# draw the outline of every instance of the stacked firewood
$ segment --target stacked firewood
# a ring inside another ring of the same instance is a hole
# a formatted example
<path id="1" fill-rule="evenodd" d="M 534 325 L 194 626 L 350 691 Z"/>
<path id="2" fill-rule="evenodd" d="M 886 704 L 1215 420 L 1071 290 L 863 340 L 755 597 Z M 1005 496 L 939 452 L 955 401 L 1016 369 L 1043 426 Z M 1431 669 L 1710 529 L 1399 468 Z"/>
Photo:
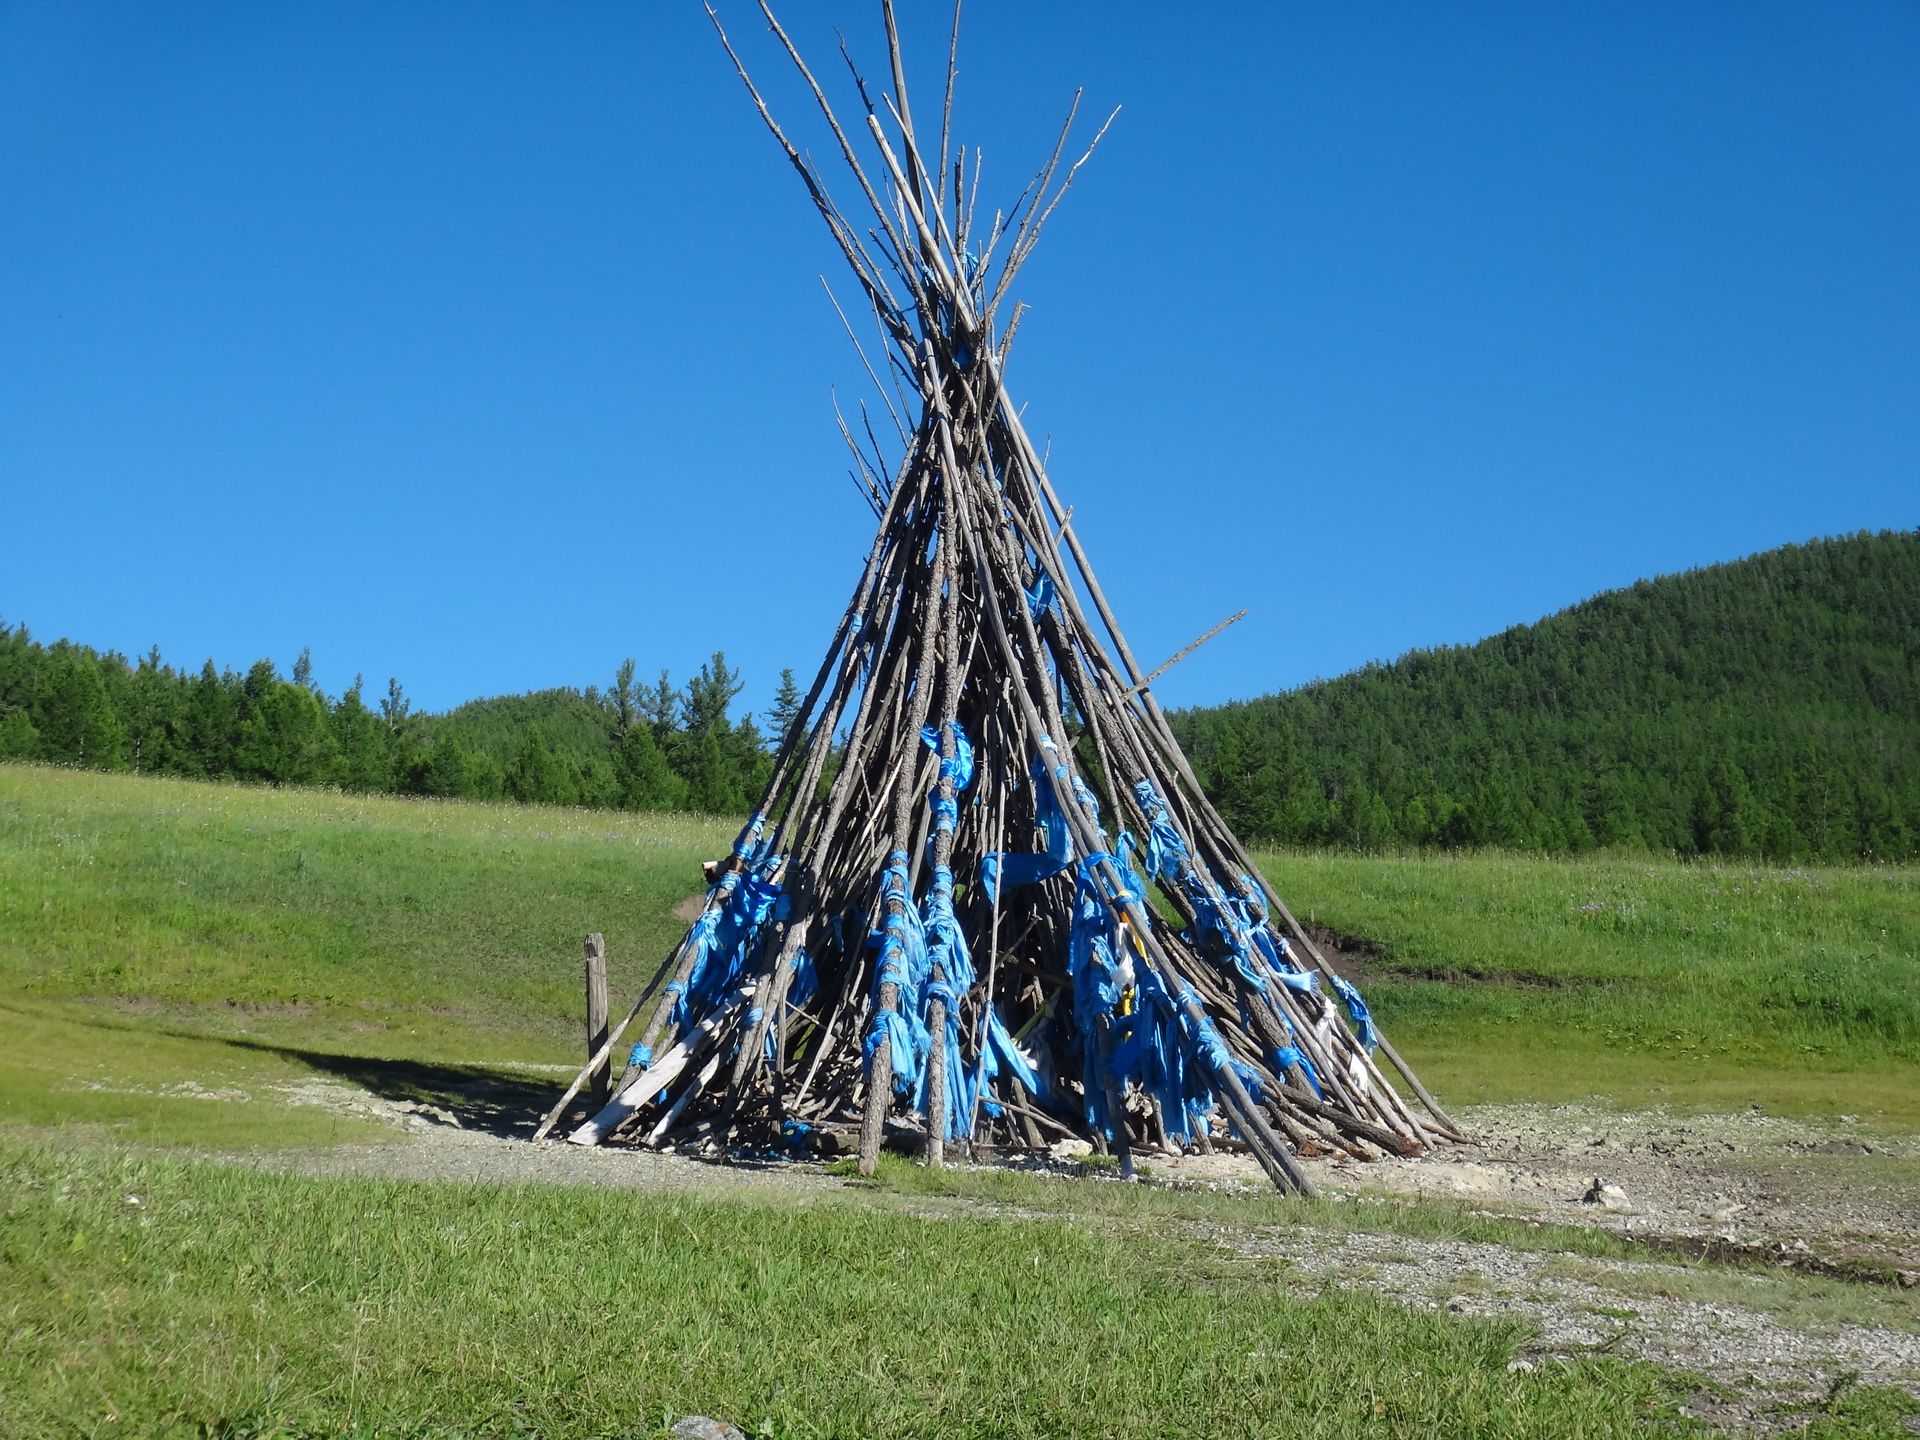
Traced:
<path id="1" fill-rule="evenodd" d="M 568 1138 L 735 1151 L 856 1152 L 865 1171 L 889 1140 L 940 1163 L 951 1146 L 1042 1147 L 1082 1139 L 1129 1168 L 1137 1150 L 1244 1148 L 1284 1190 L 1308 1191 L 1298 1155 L 1403 1156 L 1459 1135 L 1208 802 L 1125 638 L 1002 378 L 1019 311 L 1000 321 L 1010 285 L 1086 155 L 1061 172 L 1072 114 L 1049 160 L 1011 211 L 976 226 L 979 160 L 949 149 L 954 67 L 951 46 L 937 151 L 927 152 L 913 126 L 893 9 L 883 4 L 890 83 L 876 104 L 856 75 L 863 123 L 850 132 L 770 9 L 763 16 L 814 99 L 861 200 L 863 219 L 847 214 L 778 123 L 723 31 L 720 37 L 768 128 L 805 181 L 888 345 L 898 456 L 842 425 L 879 529 L 810 691 L 783 740 L 763 802 L 712 879 L 702 913 L 601 1055 L 641 1023 L 612 1101 Z M 539 1128 L 546 1135 L 579 1088 L 579 1081 Z"/>

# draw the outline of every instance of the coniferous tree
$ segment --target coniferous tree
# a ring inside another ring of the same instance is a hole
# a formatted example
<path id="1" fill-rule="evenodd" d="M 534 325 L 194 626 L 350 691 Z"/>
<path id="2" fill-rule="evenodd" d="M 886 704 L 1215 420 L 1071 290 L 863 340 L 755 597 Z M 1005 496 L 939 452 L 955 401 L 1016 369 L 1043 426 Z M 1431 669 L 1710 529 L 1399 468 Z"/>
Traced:
<path id="1" fill-rule="evenodd" d="M 394 784 L 393 756 L 385 723 L 365 706 L 363 699 L 363 677 L 356 675 L 353 684 L 332 709 L 329 719 L 335 748 L 339 755 L 339 782 L 345 789 L 361 792 L 382 792 L 392 789 Z"/>
<path id="2" fill-rule="evenodd" d="M 740 791 L 737 769 L 730 761 L 720 735 L 711 728 L 689 735 L 686 744 L 688 760 L 685 776 L 691 808 L 710 814 L 730 814 L 744 810 L 746 802 Z"/>
<path id="3" fill-rule="evenodd" d="M 155 644 L 130 675 L 120 709 L 126 731 L 128 759 L 133 769 L 148 773 L 174 773 L 184 768 L 180 751 L 185 741 L 185 715 L 186 689 L 180 677 L 163 660 Z"/>
<path id="4" fill-rule="evenodd" d="M 0 714 L 0 760 L 32 761 L 41 758 L 40 737 L 25 707 L 15 706 Z"/>
<path id="5" fill-rule="evenodd" d="M 404 727 L 412 712 L 412 707 L 397 677 L 390 677 L 386 693 L 380 702 L 380 715 L 390 732 L 397 732 Z"/>
<path id="6" fill-rule="evenodd" d="M 620 805 L 624 808 L 646 810 L 673 810 L 683 808 L 687 802 L 687 785 L 672 769 L 658 743 L 649 724 L 637 723 L 630 727 L 614 758 Z"/>
<path id="7" fill-rule="evenodd" d="M 47 675 L 47 688 L 35 722 L 42 758 L 90 768 L 115 769 L 124 763 L 124 730 L 110 703 L 98 663 L 75 647 L 57 648 Z"/>
<path id="8" fill-rule="evenodd" d="M 800 711 L 803 696 L 797 685 L 793 670 L 783 666 L 774 700 L 768 712 L 768 743 L 776 748 L 784 741 L 787 732 Z"/>
<path id="9" fill-rule="evenodd" d="M 282 785 L 312 785 L 330 783 L 336 778 L 338 754 L 325 711 L 318 697 L 309 688 L 276 680 L 251 698 L 249 712 L 242 721 L 234 754 L 235 772 L 242 778 Z"/>
<path id="10" fill-rule="evenodd" d="M 614 745 L 617 751 L 637 723 L 640 715 L 638 697 L 635 684 L 635 661 L 630 657 L 623 660 L 617 668 L 613 686 L 606 693 L 605 701 L 609 714 Z"/>
<path id="11" fill-rule="evenodd" d="M 579 804 L 580 775 L 577 765 L 568 757 L 556 756 L 547 743 L 538 725 L 530 725 L 524 733 L 513 761 L 506 771 L 506 788 L 512 797 L 524 803 L 544 803 L 562 805 Z"/>
<path id="12" fill-rule="evenodd" d="M 411 786 L 415 793 L 444 798 L 458 798 L 474 793 L 473 761 L 456 736 L 440 739 L 422 756 Z"/>
<path id="13" fill-rule="evenodd" d="M 183 773 L 211 779 L 230 775 L 240 719 L 239 679 L 231 672 L 219 672 L 208 658 L 194 683 L 186 704 L 187 741 L 181 760 Z"/>
<path id="14" fill-rule="evenodd" d="M 640 689 L 636 696 L 636 704 L 641 716 L 654 728 L 656 740 L 668 749 L 668 738 L 677 730 L 680 706 L 678 692 L 673 685 L 668 671 L 663 668 L 654 687 Z"/>
<path id="15" fill-rule="evenodd" d="M 728 723 L 728 715 L 733 701 L 744 687 L 742 679 L 728 666 L 723 652 L 716 652 L 697 674 L 688 680 L 681 702 L 684 729 L 692 737 L 722 730 Z"/>

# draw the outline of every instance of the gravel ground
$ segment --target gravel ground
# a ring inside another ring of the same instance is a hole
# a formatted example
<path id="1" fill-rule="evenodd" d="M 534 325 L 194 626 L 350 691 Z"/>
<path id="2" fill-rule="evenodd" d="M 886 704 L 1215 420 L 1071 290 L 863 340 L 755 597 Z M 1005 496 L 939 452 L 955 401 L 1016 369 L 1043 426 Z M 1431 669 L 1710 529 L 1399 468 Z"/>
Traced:
<path id="1" fill-rule="evenodd" d="M 1732 1427 L 1763 1430 L 1790 1424 L 1845 1377 L 1920 1393 L 1920 1334 L 1884 1327 L 1847 1324 L 1795 1325 L 1742 1304 L 1674 1295 L 1692 1278 L 1682 1267 L 1635 1261 L 1581 1259 L 1490 1244 L 1298 1229 L 1268 1231 L 1256 1237 L 1216 1233 L 1215 1240 L 1238 1253 L 1282 1262 L 1302 1286 L 1364 1285 L 1414 1307 L 1528 1322 L 1538 1333 L 1512 1365 L 1529 1369 L 1586 1353 L 1607 1352 L 1652 1361 L 1710 1379 L 1689 1408 L 1695 1415 Z"/>
<path id="2" fill-rule="evenodd" d="M 1481 1143 L 1467 1151 L 1346 1169 L 1359 1185 L 1413 1193 L 1455 1195 L 1495 1208 L 1549 1213 L 1558 1220 L 1577 1210 L 1623 1231 L 1688 1236 L 1738 1245 L 1784 1247 L 1787 1252 L 1920 1272 L 1920 1137 L 1866 1134 L 1857 1123 L 1844 1120 L 1820 1125 L 1749 1111 L 1733 1115 L 1685 1115 L 1662 1110 L 1624 1113 L 1586 1106 L 1488 1106 L 1467 1112 L 1465 1123 Z M 1581 1202 L 1598 1177 L 1625 1191 L 1625 1205 L 1613 1211 Z"/>
<path id="3" fill-rule="evenodd" d="M 1561 1255 L 1476 1242 L 1423 1240 L 1299 1227 L 1193 1226 L 1196 1234 L 1261 1263 L 1279 1264 L 1300 1287 L 1363 1286 L 1417 1307 L 1520 1320 L 1538 1332 L 1515 1365 L 1541 1365 L 1596 1351 L 1639 1357 L 1703 1376 L 1695 1414 L 1735 1430 L 1777 1430 L 1850 1377 L 1920 1393 L 1920 1289 L 1907 1288 L 1920 1278 L 1920 1138 L 1868 1135 L 1843 1120 L 1827 1127 L 1758 1114 L 1690 1116 L 1661 1111 L 1624 1113 L 1593 1107 L 1512 1105 L 1471 1109 L 1456 1115 L 1479 1143 L 1413 1160 L 1366 1165 L 1343 1160 L 1307 1162 L 1322 1191 L 1358 1200 L 1403 1194 L 1453 1198 L 1492 1213 L 1559 1224 L 1602 1226 L 1676 1251 L 1769 1262 L 1761 1271 Z M 316 1079 L 284 1092 L 284 1099 L 381 1122 L 407 1133 L 400 1142 L 297 1153 L 270 1162 L 309 1171 L 448 1181 L 534 1182 L 771 1195 L 791 1200 L 875 1199 L 814 1167 L 782 1163 L 728 1165 L 668 1154 L 526 1142 L 533 1118 L 479 1096 L 455 1108 L 385 1097 L 342 1081 Z M 1147 1159 L 1152 1179 L 1214 1187 L 1265 1183 L 1250 1160 L 1219 1154 Z M 1877 1323 L 1852 1323 L 1846 1309 L 1792 1291 L 1796 1272 L 1848 1279 Z M 943 1211 L 974 1202 L 933 1201 Z M 1589 1199 L 1603 1181 L 1605 1204 Z"/>

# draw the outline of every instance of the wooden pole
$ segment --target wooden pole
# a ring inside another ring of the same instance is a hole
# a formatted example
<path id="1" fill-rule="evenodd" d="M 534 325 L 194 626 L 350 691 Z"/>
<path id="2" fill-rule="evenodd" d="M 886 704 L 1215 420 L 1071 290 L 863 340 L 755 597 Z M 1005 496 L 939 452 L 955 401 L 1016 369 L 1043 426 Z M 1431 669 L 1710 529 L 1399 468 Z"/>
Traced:
<path id="1" fill-rule="evenodd" d="M 587 934 L 585 941 L 586 1033 L 586 1050 L 591 1068 L 589 1079 L 589 1097 L 595 1110 L 603 1108 L 609 1099 L 611 1064 L 610 1054 L 604 1053 L 608 1048 L 608 991 L 604 939 L 600 932 Z"/>

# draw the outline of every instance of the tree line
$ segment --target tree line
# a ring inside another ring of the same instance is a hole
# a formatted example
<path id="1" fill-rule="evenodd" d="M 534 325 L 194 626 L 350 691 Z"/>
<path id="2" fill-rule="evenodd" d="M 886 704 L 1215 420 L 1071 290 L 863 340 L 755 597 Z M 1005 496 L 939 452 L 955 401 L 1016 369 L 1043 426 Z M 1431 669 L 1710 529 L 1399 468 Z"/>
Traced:
<path id="1" fill-rule="evenodd" d="M 653 685 L 636 682 L 634 660 L 623 661 L 608 688 L 562 689 L 477 701 L 439 715 L 416 712 L 396 678 L 370 704 L 361 678 L 336 698 L 314 684 L 310 654 L 304 650 L 286 677 L 266 658 L 241 673 L 208 660 L 197 672 L 173 667 L 156 647 L 137 661 L 63 640 L 43 646 L 23 626 L 0 626 L 0 758 L 154 774 L 391 793 L 619 808 L 742 813 L 759 798 L 771 775 L 770 743 L 751 715 L 730 716 L 744 683 L 720 652 L 680 687 L 663 671 Z M 800 697 L 790 671 L 785 671 L 768 721 L 777 740 Z"/>
<path id="2" fill-rule="evenodd" d="M 1564 853 L 1609 846 L 1698 855 L 1834 860 L 1911 858 L 1920 852 L 1920 532 L 1883 532 L 1790 546 L 1736 562 L 1636 584 L 1470 646 L 1428 650 L 1276 696 L 1171 717 L 1203 785 L 1241 836 L 1262 843 L 1371 849 L 1494 846 Z"/>
<path id="3" fill-rule="evenodd" d="M 1920 855 L 1920 532 L 1890 532 L 1814 542 L 1615 591 L 1473 645 L 1423 651 L 1292 692 L 1171 717 L 1203 785 L 1238 833 L 1254 843 L 1377 849 L 1499 847 L 1566 853 L 1602 846 L 1696 855 L 1836 860 Z M 742 814 L 761 797 L 771 772 L 769 745 L 783 734 L 801 698 L 786 670 L 763 732 L 751 714 L 731 718 L 743 682 L 720 652 L 683 684 L 639 681 L 629 659 L 607 685 L 478 700 L 441 714 L 416 714 L 397 680 L 369 703 L 360 680 L 337 698 L 318 689 L 305 651 L 285 678 L 265 659 L 247 669 L 175 670 L 155 649 L 137 661 L 0 625 L 0 758 L 289 785 L 605 807 Z"/>

